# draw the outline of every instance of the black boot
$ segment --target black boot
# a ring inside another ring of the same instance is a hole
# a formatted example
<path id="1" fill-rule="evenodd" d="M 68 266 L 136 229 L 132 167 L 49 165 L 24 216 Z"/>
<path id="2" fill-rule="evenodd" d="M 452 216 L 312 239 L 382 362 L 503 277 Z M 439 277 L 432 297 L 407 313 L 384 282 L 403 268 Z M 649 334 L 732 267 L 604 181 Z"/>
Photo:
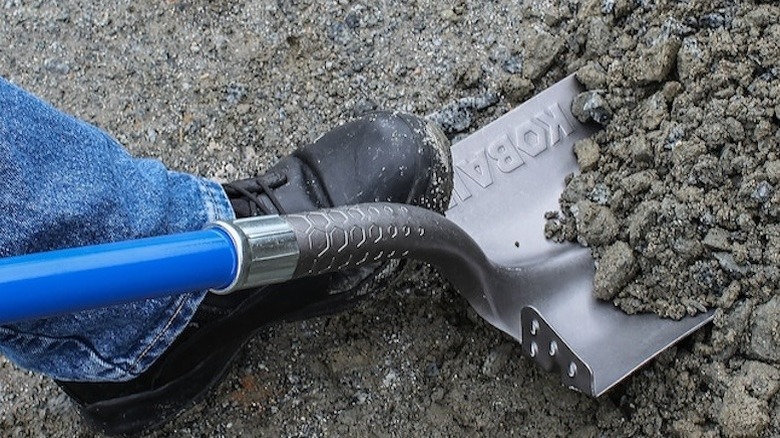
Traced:
<path id="1" fill-rule="evenodd" d="M 132 381 L 100 383 L 57 382 L 77 403 L 84 418 L 94 429 L 109 435 L 135 435 L 163 424 L 193 405 L 223 378 L 240 349 L 257 330 L 277 322 L 297 320 L 334 313 L 353 306 L 359 299 L 386 287 L 399 277 L 403 262 L 391 261 L 353 270 L 317 276 L 235 293 L 225 296 L 207 295 L 190 324 L 169 349 L 146 371 Z M 238 217 L 301 212 L 336 206 L 378 201 L 408 203 L 443 212 L 446 207 L 452 186 L 447 139 L 435 126 L 410 115 L 386 113 L 376 113 L 336 128 L 309 145 L 282 159 L 262 176 L 226 184 L 224 188 Z"/>

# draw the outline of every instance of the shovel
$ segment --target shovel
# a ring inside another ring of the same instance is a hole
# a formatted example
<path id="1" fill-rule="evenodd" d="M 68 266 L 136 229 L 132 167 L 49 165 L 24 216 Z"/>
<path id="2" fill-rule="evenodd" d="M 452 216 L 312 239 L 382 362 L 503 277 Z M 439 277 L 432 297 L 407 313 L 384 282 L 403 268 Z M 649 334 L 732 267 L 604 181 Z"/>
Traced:
<path id="1" fill-rule="evenodd" d="M 570 76 L 453 146 L 454 192 L 446 217 L 424 209 L 401 204 L 373 203 L 281 216 L 265 216 L 216 223 L 201 231 L 0 259 L 0 324 L 204 289 L 222 293 L 399 258 L 411 258 L 435 264 L 485 320 L 521 342 L 523 352 L 548 371 L 558 372 L 564 384 L 592 396 L 602 394 L 648 361 L 713 318 L 712 311 L 675 322 L 649 314 L 630 315 L 592 297 L 594 262 L 588 249 L 569 243 L 553 243 L 544 239 L 544 212 L 556 210 L 566 175 L 578 170 L 572 149 L 574 142 L 593 134 L 594 128 L 579 123 L 570 112 L 571 101 L 582 90 Z"/>

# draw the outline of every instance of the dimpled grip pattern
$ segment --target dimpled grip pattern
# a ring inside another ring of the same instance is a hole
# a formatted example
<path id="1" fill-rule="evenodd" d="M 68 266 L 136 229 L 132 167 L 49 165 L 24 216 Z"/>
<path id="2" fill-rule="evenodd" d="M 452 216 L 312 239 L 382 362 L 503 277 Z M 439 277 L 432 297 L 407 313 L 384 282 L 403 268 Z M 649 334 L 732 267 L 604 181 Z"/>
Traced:
<path id="1" fill-rule="evenodd" d="M 369 263 L 380 262 L 395 258 L 411 258 L 436 264 L 459 289 L 477 287 L 487 260 L 477 245 L 463 230 L 440 214 L 421 208 L 402 204 L 382 203 L 372 203 L 283 216 L 295 233 L 300 250 L 300 255 L 294 278 L 309 276 L 356 267 Z"/>
<path id="2" fill-rule="evenodd" d="M 408 207 L 403 205 L 382 204 L 380 205 L 358 205 L 344 208 L 289 215 L 284 217 L 292 227 L 297 237 L 301 254 L 294 277 L 315 275 L 347 268 L 360 266 L 366 263 L 381 262 L 396 257 L 407 257 L 410 250 L 399 248 L 413 236 L 422 237 L 425 233 L 425 227 L 420 224 L 411 224 Z"/>

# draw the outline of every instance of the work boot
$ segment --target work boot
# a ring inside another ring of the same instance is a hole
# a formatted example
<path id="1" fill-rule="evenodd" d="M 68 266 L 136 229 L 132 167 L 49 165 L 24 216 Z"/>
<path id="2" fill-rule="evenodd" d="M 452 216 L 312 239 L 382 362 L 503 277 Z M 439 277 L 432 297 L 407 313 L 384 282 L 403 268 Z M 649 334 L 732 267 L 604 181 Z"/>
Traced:
<path id="1" fill-rule="evenodd" d="M 148 370 L 131 381 L 101 383 L 57 382 L 76 402 L 83 417 L 90 426 L 107 435 L 135 435 L 162 425 L 203 398 L 224 376 L 243 345 L 259 330 L 275 323 L 331 314 L 355 305 L 360 299 L 387 287 L 400 277 L 404 261 L 393 260 L 350 270 L 311 277 L 234 293 L 224 296 L 207 294 L 189 325 L 173 344 Z M 262 176 L 225 184 L 224 188 L 238 218 L 274 214 L 296 213 L 338 206 L 380 201 L 413 204 L 443 213 L 452 189 L 448 142 L 439 129 L 428 122 L 410 115 L 379 112 L 340 126 L 281 160 Z"/>

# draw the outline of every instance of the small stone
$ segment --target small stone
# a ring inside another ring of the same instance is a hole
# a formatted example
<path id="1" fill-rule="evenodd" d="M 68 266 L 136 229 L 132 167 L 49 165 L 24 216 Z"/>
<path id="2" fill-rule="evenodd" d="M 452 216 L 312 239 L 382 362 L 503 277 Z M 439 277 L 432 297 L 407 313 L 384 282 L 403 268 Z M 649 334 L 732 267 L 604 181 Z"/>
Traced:
<path id="1" fill-rule="evenodd" d="M 600 157 L 600 150 L 598 144 L 591 138 L 586 138 L 575 143 L 574 150 L 579 166 L 582 171 L 588 171 L 594 169 Z"/>
<path id="2" fill-rule="evenodd" d="M 157 140 L 158 135 L 157 131 L 154 128 L 150 127 L 148 129 L 147 127 L 146 138 L 148 142 L 153 143 Z"/>
<path id="3" fill-rule="evenodd" d="M 611 210 L 607 207 L 598 205 L 590 201 L 579 201 L 571 210 L 576 220 L 576 224 L 578 235 L 578 241 L 585 246 L 609 244 L 617 236 L 618 230 L 618 224 Z"/>
<path id="4" fill-rule="evenodd" d="M 459 16 L 451 9 L 445 9 L 441 11 L 441 18 L 447 21 L 454 22 L 458 21 L 459 20 Z"/>
<path id="5" fill-rule="evenodd" d="M 349 29 L 355 29 L 359 27 L 360 25 L 360 18 L 359 14 L 355 11 L 350 11 L 345 17 L 345 23 Z"/>
<path id="6" fill-rule="evenodd" d="M 658 42 L 644 51 L 636 62 L 628 63 L 626 70 L 626 77 L 631 79 L 635 83 L 643 85 L 662 81 L 668 76 L 674 67 L 681 44 L 679 39 L 675 37 L 667 37 Z"/>
<path id="7" fill-rule="evenodd" d="M 394 370 L 390 370 L 384 377 L 382 381 L 382 387 L 386 388 L 392 386 L 394 386 L 399 379 L 399 377 L 396 371 Z"/>
<path id="8" fill-rule="evenodd" d="M 606 70 L 600 65 L 594 61 L 590 61 L 578 70 L 576 74 L 577 79 L 589 90 L 606 88 L 608 81 L 608 76 Z"/>
<path id="9" fill-rule="evenodd" d="M 725 251 L 730 251 L 732 247 L 729 241 L 729 232 L 723 229 L 716 227 L 710 229 L 703 240 L 703 244 L 711 249 Z"/>
<path id="10" fill-rule="evenodd" d="M 246 86 L 242 84 L 229 84 L 225 92 L 225 99 L 229 104 L 233 105 L 237 104 L 245 97 L 246 93 Z"/>
<path id="11" fill-rule="evenodd" d="M 70 73 L 70 67 L 68 63 L 60 59 L 56 58 L 49 58 L 44 61 L 44 68 L 48 71 L 58 74 L 64 75 Z"/>
<path id="12" fill-rule="evenodd" d="M 738 264 L 735 260 L 733 254 L 726 252 L 716 252 L 712 254 L 718 262 L 721 268 L 733 277 L 738 278 L 747 273 L 747 268 Z"/>
<path id="13" fill-rule="evenodd" d="M 644 135 L 638 135 L 631 138 L 634 140 L 629 143 L 629 147 L 632 160 L 638 163 L 644 163 L 649 164 L 653 162 L 654 154 L 652 148 Z"/>
<path id="14" fill-rule="evenodd" d="M 722 14 L 714 12 L 703 15 L 698 20 L 700 26 L 715 29 L 723 26 L 726 20 Z"/>
<path id="15" fill-rule="evenodd" d="M 599 261 L 596 270 L 594 281 L 594 296 L 603 300 L 612 300 L 627 283 L 633 279 L 637 271 L 637 264 L 631 248 L 624 241 L 618 241 L 608 247 Z"/>
<path id="16" fill-rule="evenodd" d="M 515 54 L 510 56 L 503 60 L 501 66 L 504 71 L 510 74 L 516 74 L 521 73 L 523 66 L 523 59 L 521 54 Z"/>
<path id="17" fill-rule="evenodd" d="M 353 397 L 356 403 L 359 404 L 363 404 L 368 400 L 369 396 L 369 395 L 365 390 L 360 390 L 355 393 Z"/>
<path id="18" fill-rule="evenodd" d="M 612 118 L 613 113 L 603 96 L 598 91 L 587 91 L 578 95 L 573 101 L 571 110 L 573 115 L 580 121 L 584 123 L 592 120 L 602 125 L 606 125 Z"/>
<path id="19" fill-rule="evenodd" d="M 597 183 L 593 188 L 588 195 L 588 199 L 600 205 L 606 205 L 609 201 L 612 194 L 611 190 L 606 185 L 602 183 Z"/>
<path id="20" fill-rule="evenodd" d="M 428 377 L 438 377 L 440 373 L 439 365 L 435 362 L 430 362 L 425 368 L 424 374 Z"/>
<path id="21" fill-rule="evenodd" d="M 247 104 L 241 104 L 237 105 L 236 110 L 238 114 L 243 115 L 247 114 L 251 109 L 251 105 Z"/>
<path id="22" fill-rule="evenodd" d="M 661 91 L 659 91 L 669 105 L 674 101 L 674 98 L 681 94 L 685 90 L 682 84 L 676 81 L 670 81 L 665 83 Z"/>
<path id="23" fill-rule="evenodd" d="M 770 199 L 773 191 L 773 186 L 766 181 L 761 181 L 755 190 L 751 195 L 751 197 L 759 202 L 763 203 Z"/>
<path id="24" fill-rule="evenodd" d="M 642 102 L 639 109 L 639 120 L 641 120 L 642 126 L 648 131 L 656 130 L 661 123 L 661 122 L 669 117 L 669 113 L 666 99 L 662 92 L 658 92 Z"/>
<path id="25" fill-rule="evenodd" d="M 540 79 L 551 67 L 564 47 L 564 40 L 549 33 L 543 30 L 539 30 L 535 32 L 530 32 L 524 41 L 525 53 L 523 67 L 523 75 L 532 80 Z"/>
<path id="26" fill-rule="evenodd" d="M 474 121 L 474 112 L 490 107 L 498 102 L 498 96 L 491 93 L 485 93 L 485 94 L 469 97 L 462 98 L 427 116 L 429 120 L 439 125 L 445 133 L 451 134 L 464 131 L 469 128 Z"/>
<path id="27" fill-rule="evenodd" d="M 768 302 L 757 307 L 754 313 L 752 323 L 750 329 L 750 343 L 748 347 L 748 356 L 766 361 L 780 361 L 780 317 L 780 296 L 776 296 Z"/>

